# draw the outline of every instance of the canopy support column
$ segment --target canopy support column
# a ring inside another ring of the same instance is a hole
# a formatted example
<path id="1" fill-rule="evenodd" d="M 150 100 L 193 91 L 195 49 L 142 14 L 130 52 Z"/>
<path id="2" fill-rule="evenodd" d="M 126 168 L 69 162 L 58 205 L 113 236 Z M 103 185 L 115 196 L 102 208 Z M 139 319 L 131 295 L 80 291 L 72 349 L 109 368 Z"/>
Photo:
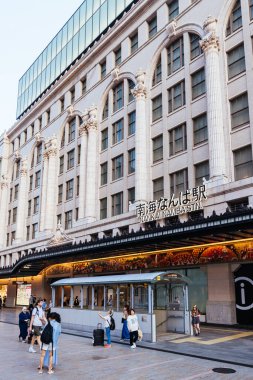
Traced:
<path id="1" fill-rule="evenodd" d="M 55 287 L 52 287 L 52 304 L 54 308 L 55 306 L 55 295 L 56 291 L 55 293 Z"/>
<path id="2" fill-rule="evenodd" d="M 80 308 L 83 309 L 84 303 L 84 298 L 83 300 L 84 296 L 84 292 L 83 285 L 81 287 L 81 292 L 80 296 L 81 296 Z"/>
<path id="3" fill-rule="evenodd" d="M 63 308 L 64 304 L 64 288 L 65 287 L 61 286 L 61 308 Z"/>
<path id="4" fill-rule="evenodd" d="M 74 296 L 74 288 L 75 287 L 71 286 L 70 295 L 70 308 L 73 308 Z"/>
<path id="5" fill-rule="evenodd" d="M 92 295 L 91 299 L 92 297 L 91 304 L 92 302 L 91 309 L 94 310 L 94 303 L 95 299 L 94 294 L 94 285 L 92 285 Z"/>
<path id="6" fill-rule="evenodd" d="M 133 284 L 130 284 L 130 305 L 132 309 L 134 306 L 134 288 Z"/>
<path id="7" fill-rule="evenodd" d="M 116 297 L 117 297 L 116 300 L 116 308 L 117 312 L 119 312 L 120 302 L 120 288 L 117 284 Z"/>

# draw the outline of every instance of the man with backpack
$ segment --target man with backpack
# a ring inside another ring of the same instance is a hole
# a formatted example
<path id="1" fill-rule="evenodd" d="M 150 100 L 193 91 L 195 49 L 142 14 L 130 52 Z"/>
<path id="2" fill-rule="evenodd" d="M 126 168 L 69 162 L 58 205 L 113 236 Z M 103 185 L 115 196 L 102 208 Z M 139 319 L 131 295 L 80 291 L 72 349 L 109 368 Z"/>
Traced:
<path id="1" fill-rule="evenodd" d="M 98 315 L 104 320 L 104 327 L 106 332 L 107 340 L 107 344 L 103 347 L 107 348 L 110 348 L 111 346 L 111 337 L 110 332 L 111 330 L 115 330 L 115 322 L 113 317 L 113 311 L 110 309 L 104 317 L 99 311 Z"/>
<path id="2" fill-rule="evenodd" d="M 42 308 L 43 301 L 44 300 L 40 299 L 36 302 L 36 304 L 32 312 L 32 315 L 29 330 L 29 334 L 33 330 L 33 334 L 31 344 L 29 348 L 29 352 L 31 353 L 35 353 L 37 351 L 33 348 L 36 339 L 38 343 L 40 347 L 41 346 L 41 342 L 40 338 L 43 328 L 43 327 L 47 322 L 47 320 L 44 312 Z"/>

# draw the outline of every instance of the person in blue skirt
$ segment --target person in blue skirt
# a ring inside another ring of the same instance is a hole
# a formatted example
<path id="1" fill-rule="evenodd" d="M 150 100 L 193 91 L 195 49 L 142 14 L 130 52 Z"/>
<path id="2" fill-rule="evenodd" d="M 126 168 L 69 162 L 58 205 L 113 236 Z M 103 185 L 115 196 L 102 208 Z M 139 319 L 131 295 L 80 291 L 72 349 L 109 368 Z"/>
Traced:
<path id="1" fill-rule="evenodd" d="M 123 309 L 122 323 L 123 323 L 121 338 L 121 340 L 129 340 L 130 338 L 130 336 L 127 324 L 127 319 L 129 315 L 129 306 L 127 305 L 125 305 Z"/>

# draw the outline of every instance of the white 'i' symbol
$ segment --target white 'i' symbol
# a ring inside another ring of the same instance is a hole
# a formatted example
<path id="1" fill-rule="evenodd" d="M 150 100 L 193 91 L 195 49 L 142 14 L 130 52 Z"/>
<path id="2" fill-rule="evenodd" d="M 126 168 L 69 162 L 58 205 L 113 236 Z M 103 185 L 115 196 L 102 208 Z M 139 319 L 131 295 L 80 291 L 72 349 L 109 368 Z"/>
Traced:
<path id="1" fill-rule="evenodd" d="M 244 305 L 245 305 L 245 294 L 244 283 L 242 283 L 240 284 L 241 288 L 241 304 Z"/>

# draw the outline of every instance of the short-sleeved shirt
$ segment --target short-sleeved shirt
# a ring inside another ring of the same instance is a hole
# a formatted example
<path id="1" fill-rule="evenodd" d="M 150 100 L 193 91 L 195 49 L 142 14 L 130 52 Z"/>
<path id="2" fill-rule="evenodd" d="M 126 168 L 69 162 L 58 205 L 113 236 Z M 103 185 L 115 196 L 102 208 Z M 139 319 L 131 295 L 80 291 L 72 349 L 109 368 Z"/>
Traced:
<path id="1" fill-rule="evenodd" d="M 34 317 L 33 325 L 36 326 L 42 326 L 42 321 L 39 319 L 44 317 L 44 312 L 42 308 L 42 307 L 37 306 L 33 309 L 32 313 L 32 317 L 33 315 Z"/>
<path id="2" fill-rule="evenodd" d="M 111 317 L 108 315 L 106 315 L 104 321 L 104 326 L 105 328 L 110 327 L 111 321 Z"/>

